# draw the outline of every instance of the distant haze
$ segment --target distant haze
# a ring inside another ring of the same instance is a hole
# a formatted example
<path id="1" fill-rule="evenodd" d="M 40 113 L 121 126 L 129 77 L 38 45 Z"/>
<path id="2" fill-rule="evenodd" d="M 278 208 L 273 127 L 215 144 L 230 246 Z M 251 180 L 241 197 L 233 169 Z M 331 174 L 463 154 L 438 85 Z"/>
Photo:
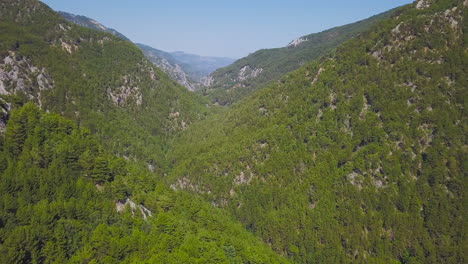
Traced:
<path id="1" fill-rule="evenodd" d="M 149 0 L 102 0 L 98 1 L 86 0 L 75 1 L 57 0 L 42 0 L 53 9 L 87 16 L 95 19 L 107 26 L 113 28 L 122 33 L 133 41 L 146 44 L 165 51 L 180 51 L 207 56 L 214 56 L 240 58 L 259 49 L 285 46 L 290 41 L 300 36 L 360 20 L 395 7 L 410 3 L 410 0 L 391 0 L 387 1 L 365 0 L 330 0 L 326 1 L 310 0 L 289 0 L 286 9 L 284 2 L 279 0 L 263 0 L 253 1 L 249 0 L 225 1 L 214 0 L 194 1 L 185 0 L 175 1 Z"/>

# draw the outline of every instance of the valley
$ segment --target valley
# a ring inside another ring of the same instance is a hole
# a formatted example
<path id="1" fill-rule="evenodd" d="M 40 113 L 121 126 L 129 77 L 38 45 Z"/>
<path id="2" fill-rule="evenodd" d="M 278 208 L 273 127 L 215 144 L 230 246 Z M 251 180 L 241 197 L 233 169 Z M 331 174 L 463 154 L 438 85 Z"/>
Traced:
<path id="1" fill-rule="evenodd" d="M 465 98 L 468 98 L 466 16 L 468 0 L 419 0 L 357 22 L 296 38 L 285 47 L 259 50 L 239 60 L 163 51 L 144 44 L 134 44 L 123 34 L 87 17 L 53 10 L 38 0 L 5 0 L 0 3 L 0 253 L 0 263 L 464 263 L 466 246 L 467 118 Z"/>

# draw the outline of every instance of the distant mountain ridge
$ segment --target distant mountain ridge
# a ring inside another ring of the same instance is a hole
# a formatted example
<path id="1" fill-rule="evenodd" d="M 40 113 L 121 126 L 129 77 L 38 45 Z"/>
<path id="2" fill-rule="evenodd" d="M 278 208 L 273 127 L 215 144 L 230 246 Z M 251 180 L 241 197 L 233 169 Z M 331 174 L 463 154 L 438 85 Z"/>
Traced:
<path id="1" fill-rule="evenodd" d="M 126 36 L 114 29 L 105 26 L 95 20 L 85 16 L 80 15 L 76 15 L 69 13 L 61 11 L 57 12 L 64 18 L 69 21 L 78 25 L 86 27 L 92 29 L 109 33 L 113 34 L 113 35 L 125 40 L 130 41 Z"/>
<path id="2" fill-rule="evenodd" d="M 203 56 L 192 54 L 186 53 L 182 51 L 178 51 L 170 53 L 175 59 L 181 63 L 185 63 L 186 64 L 195 66 L 198 70 L 204 77 L 208 75 L 217 69 L 221 67 L 227 66 L 235 61 L 235 59 L 224 57 Z"/>
<path id="3" fill-rule="evenodd" d="M 192 91 L 197 90 L 205 80 L 207 76 L 217 69 L 228 65 L 234 62 L 234 59 L 222 57 L 211 57 L 192 54 L 179 51 L 175 52 L 166 52 L 143 44 L 135 43 L 142 50 L 146 57 L 158 67 L 164 71 L 180 84 Z"/>
<path id="4" fill-rule="evenodd" d="M 207 76 L 217 69 L 228 65 L 234 62 L 235 60 L 231 58 L 219 57 L 209 57 L 186 53 L 181 51 L 173 52 L 168 52 L 157 49 L 144 44 L 135 43 L 143 52 L 145 56 L 159 68 L 169 75 L 174 80 L 185 87 L 189 90 L 194 91 L 204 82 Z M 132 41 L 121 33 L 114 29 L 105 26 L 93 19 L 85 16 L 59 11 L 58 13 L 67 20 L 75 24 L 92 29 L 109 33 L 122 39 L 129 41 Z"/>
<path id="5" fill-rule="evenodd" d="M 391 10 L 357 22 L 329 29 L 322 32 L 311 34 L 294 39 L 286 47 L 269 49 L 261 49 L 245 57 L 238 60 L 225 68 L 221 68 L 209 75 L 204 84 L 206 86 L 203 90 L 204 95 L 208 95 L 212 101 L 224 105 L 229 105 L 237 101 L 271 81 L 279 79 L 283 75 L 296 69 L 313 60 L 317 59 L 331 51 L 346 41 L 369 29 L 371 26 L 380 21 L 391 16 L 395 10 Z"/>

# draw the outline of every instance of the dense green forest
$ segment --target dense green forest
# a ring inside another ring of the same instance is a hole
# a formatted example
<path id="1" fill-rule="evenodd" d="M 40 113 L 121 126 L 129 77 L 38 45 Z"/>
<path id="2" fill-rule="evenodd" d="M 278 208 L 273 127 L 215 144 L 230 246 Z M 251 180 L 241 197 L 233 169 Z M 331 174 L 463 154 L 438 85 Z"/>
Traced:
<path id="1" fill-rule="evenodd" d="M 152 174 L 106 152 L 89 130 L 77 128 L 74 123 L 56 114 L 46 114 L 30 103 L 11 112 L 6 131 L 0 142 L 1 159 L 0 164 L 0 256 L 0 263 L 288 263 L 270 249 L 219 210 L 189 195 L 166 188 Z M 116 204 L 128 198 L 138 205 L 133 213 L 130 204 L 120 215 L 116 210 Z M 146 210 L 144 217 L 140 207 L 151 211 L 151 217 Z"/>
<path id="2" fill-rule="evenodd" d="M 305 64 L 298 68 L 278 57 L 278 63 L 287 63 L 286 71 L 295 70 L 279 78 L 280 71 L 272 71 L 274 82 L 262 81 L 238 94 L 225 94 L 234 104 L 225 108 L 209 104 L 214 95 L 190 93 L 149 62 L 135 45 L 123 39 L 72 24 L 37 0 L 5 0 L 0 3 L 0 263 L 438 263 L 465 263 L 468 242 L 466 229 L 468 153 L 467 90 L 466 0 L 422 0 L 375 17 L 370 22 L 351 24 L 352 30 L 334 40 L 334 44 L 311 57 L 302 54 Z"/>
<path id="3" fill-rule="evenodd" d="M 285 74 L 301 67 L 306 63 L 319 58 L 330 52 L 341 44 L 367 30 L 373 25 L 382 20 L 389 17 L 396 10 L 391 10 L 381 14 L 350 24 L 326 30 L 322 32 L 307 35 L 299 38 L 296 43 L 292 42 L 286 47 L 270 49 L 263 49 L 255 52 L 243 58 L 228 66 L 217 70 L 209 76 L 210 82 L 207 87 L 200 87 L 200 93 L 206 96 L 215 103 L 223 105 L 229 105 L 238 101 L 270 82 L 277 80 Z"/>
<path id="4" fill-rule="evenodd" d="M 175 143 L 168 156 L 171 167 L 169 183 L 175 188 L 189 190 L 229 211 L 252 232 L 260 237 L 276 251 L 299 263 L 466 263 L 466 232 L 467 114 L 466 110 L 467 82 L 466 15 L 464 1 L 431 1 L 431 6 L 420 10 L 408 5 L 369 31 L 339 47 L 336 52 L 287 75 L 233 106 L 230 110 L 193 125 Z"/>

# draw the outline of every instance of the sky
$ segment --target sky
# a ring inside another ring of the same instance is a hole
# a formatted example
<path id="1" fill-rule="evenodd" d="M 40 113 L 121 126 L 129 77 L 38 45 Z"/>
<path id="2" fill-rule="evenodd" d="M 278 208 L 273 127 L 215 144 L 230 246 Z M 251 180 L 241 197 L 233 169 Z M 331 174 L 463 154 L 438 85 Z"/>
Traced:
<path id="1" fill-rule="evenodd" d="M 63 11 L 92 18 L 107 27 L 115 29 L 126 36 L 134 42 L 148 45 L 168 52 L 179 51 L 201 55 L 237 58 L 243 57 L 257 50 L 265 48 L 273 48 L 286 46 L 291 40 L 301 36 L 322 31 L 334 27 L 354 22 L 405 4 L 411 3 L 411 0 L 130 0 L 81 0 L 77 1 L 63 0 L 40 0 L 56 11 Z"/>

